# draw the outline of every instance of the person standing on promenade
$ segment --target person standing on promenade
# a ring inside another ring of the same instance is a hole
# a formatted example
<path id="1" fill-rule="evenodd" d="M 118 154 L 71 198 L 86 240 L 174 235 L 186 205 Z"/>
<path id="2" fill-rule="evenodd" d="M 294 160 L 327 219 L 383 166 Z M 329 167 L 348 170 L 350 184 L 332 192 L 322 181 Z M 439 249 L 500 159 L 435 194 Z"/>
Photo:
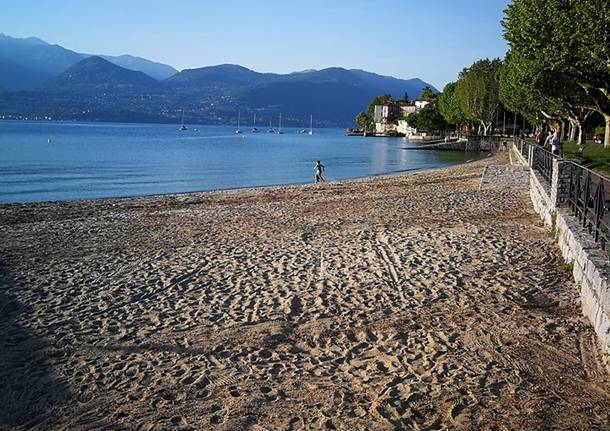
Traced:
<path id="1" fill-rule="evenodd" d="M 552 153 L 556 156 L 559 156 L 560 152 L 561 145 L 561 141 L 559 137 L 557 132 L 554 132 L 552 136 L 551 143 L 551 149 Z"/>
<path id="2" fill-rule="evenodd" d="M 544 145 L 544 147 L 547 151 L 551 151 L 552 150 L 551 145 L 552 147 L 553 136 L 554 138 L 555 133 L 549 133 L 545 140 Z"/>
<path id="3" fill-rule="evenodd" d="M 543 147 L 546 145 L 546 141 L 548 137 L 548 134 L 546 130 L 544 130 L 541 132 L 540 143 L 539 145 Z"/>
<path id="4" fill-rule="evenodd" d="M 316 161 L 315 170 L 315 183 L 322 182 L 326 181 L 323 179 L 322 175 L 323 170 L 324 172 L 325 167 L 319 160 Z"/>

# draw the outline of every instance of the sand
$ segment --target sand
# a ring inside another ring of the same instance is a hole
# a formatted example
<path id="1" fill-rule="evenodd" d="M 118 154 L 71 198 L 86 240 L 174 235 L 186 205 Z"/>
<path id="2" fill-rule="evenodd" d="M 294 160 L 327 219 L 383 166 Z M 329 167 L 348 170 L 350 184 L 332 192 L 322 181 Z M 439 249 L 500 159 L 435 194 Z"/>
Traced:
<path id="1" fill-rule="evenodd" d="M 552 240 L 533 211 L 526 189 L 479 186 L 484 166 L 507 162 L 500 156 L 462 166 L 422 173 L 316 185 L 124 199 L 0 206 L 0 429 L 117 430 L 281 430 L 326 429 L 356 430 L 527 429 L 610 429 L 610 383 L 595 336 L 580 312 L 578 291 Z"/>

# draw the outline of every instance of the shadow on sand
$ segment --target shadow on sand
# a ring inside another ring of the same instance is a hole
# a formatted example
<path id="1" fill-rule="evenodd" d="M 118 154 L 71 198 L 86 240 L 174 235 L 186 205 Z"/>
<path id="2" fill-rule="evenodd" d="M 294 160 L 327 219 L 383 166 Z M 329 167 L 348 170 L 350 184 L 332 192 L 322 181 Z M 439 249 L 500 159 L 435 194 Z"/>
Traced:
<path id="1" fill-rule="evenodd" d="M 49 345 L 31 330 L 22 324 L 31 312 L 29 308 L 21 304 L 11 296 L 12 290 L 17 288 L 17 284 L 6 267 L 0 261 L 0 429 L 28 429 L 36 426 L 53 424 L 54 419 L 49 412 L 55 405 L 66 401 L 71 397 L 66 383 L 58 381 L 53 375 L 46 349 Z"/>

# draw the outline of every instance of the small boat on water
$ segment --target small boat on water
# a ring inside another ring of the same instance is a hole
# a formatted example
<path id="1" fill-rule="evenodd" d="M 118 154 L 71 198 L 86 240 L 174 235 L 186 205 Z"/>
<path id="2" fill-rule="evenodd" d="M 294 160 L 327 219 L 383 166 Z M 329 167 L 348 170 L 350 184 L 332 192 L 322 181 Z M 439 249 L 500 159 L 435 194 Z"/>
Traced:
<path id="1" fill-rule="evenodd" d="M 237 134 L 241 134 L 242 132 L 240 128 L 240 110 L 238 110 L 238 119 L 237 128 L 235 132 Z"/>
<path id="2" fill-rule="evenodd" d="M 273 128 L 272 127 L 272 123 L 270 118 L 269 125 L 268 133 L 276 133 L 275 129 Z"/>
<path id="3" fill-rule="evenodd" d="M 279 120 L 278 131 L 275 133 L 279 134 L 283 134 L 283 132 L 281 130 L 281 125 L 282 115 L 280 112 L 279 116 Z"/>
<path id="4" fill-rule="evenodd" d="M 179 129 L 180 131 L 184 131 L 188 130 L 188 128 L 185 123 L 184 120 L 184 110 L 182 110 L 182 116 L 181 125 Z"/>
<path id="5" fill-rule="evenodd" d="M 310 115 L 310 129 L 308 133 L 309 135 L 313 135 L 313 115 Z"/>
<path id="6" fill-rule="evenodd" d="M 254 115 L 253 124 L 252 133 L 258 133 L 259 131 L 259 130 L 256 126 L 256 112 Z"/>

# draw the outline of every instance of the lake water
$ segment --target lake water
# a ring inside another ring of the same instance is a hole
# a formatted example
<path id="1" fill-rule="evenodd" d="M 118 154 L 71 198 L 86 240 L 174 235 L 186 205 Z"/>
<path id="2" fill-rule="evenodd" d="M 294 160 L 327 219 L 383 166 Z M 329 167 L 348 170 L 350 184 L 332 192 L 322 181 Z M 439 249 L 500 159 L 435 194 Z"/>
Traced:
<path id="1" fill-rule="evenodd" d="M 209 126 L 191 126 L 188 131 L 179 131 L 177 125 L 141 124 L 36 122 L 0 121 L 0 202 L 5 203 L 131 196 L 311 182 L 313 178 L 314 162 L 319 159 L 326 167 L 326 180 L 332 180 L 362 177 L 402 171 L 446 166 L 477 158 L 477 154 L 458 152 L 443 152 L 401 149 L 417 144 L 396 138 L 377 138 L 347 137 L 342 129 L 316 129 L 314 135 L 301 134 L 295 129 L 285 129 L 282 135 L 267 133 L 266 128 L 256 135 L 245 127 L 243 135 L 236 135 L 233 127 Z"/>

